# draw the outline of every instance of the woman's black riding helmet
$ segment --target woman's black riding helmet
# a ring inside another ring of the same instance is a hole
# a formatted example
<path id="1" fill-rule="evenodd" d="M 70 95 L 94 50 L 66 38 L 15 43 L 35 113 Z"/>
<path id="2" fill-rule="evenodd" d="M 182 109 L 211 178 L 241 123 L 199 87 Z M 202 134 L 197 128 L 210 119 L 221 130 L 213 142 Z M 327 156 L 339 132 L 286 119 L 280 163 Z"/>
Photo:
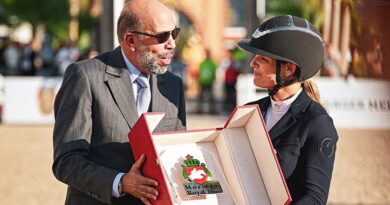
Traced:
<path id="1" fill-rule="evenodd" d="M 274 17 L 261 24 L 253 33 L 251 39 L 242 40 L 238 42 L 238 46 L 243 49 L 252 53 L 276 59 L 277 63 L 276 75 L 277 81 L 276 89 L 273 94 L 275 94 L 279 88 L 292 83 L 293 82 L 282 82 L 280 79 L 280 64 L 283 62 L 288 62 L 296 64 L 299 68 L 300 72 L 298 78 L 299 81 L 303 81 L 310 78 L 316 74 L 322 63 L 324 56 L 324 44 L 321 35 L 313 25 L 305 19 L 298 17 L 288 15 Z"/>

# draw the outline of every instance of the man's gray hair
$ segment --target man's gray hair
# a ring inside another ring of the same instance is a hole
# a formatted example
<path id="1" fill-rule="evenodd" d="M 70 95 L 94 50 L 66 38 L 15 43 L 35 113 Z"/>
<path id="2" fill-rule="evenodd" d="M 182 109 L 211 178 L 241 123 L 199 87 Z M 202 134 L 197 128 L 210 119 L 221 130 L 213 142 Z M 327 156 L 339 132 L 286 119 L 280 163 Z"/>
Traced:
<path id="1" fill-rule="evenodd" d="M 141 19 L 134 13 L 128 10 L 124 9 L 118 19 L 117 24 L 117 34 L 118 42 L 121 43 L 124 39 L 125 34 L 130 31 L 138 31 L 142 30 L 142 26 Z"/>

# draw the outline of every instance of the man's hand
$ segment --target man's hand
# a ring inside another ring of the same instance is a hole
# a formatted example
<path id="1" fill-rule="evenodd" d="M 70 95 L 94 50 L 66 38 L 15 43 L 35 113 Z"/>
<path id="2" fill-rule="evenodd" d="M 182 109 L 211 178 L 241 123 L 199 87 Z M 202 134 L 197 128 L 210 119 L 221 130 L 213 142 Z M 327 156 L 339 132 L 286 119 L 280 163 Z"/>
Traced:
<path id="1" fill-rule="evenodd" d="M 142 176 L 141 169 L 145 160 L 145 155 L 142 155 L 133 165 L 129 172 L 123 176 L 122 181 L 122 192 L 125 192 L 132 195 L 133 196 L 140 199 L 143 203 L 147 205 L 151 205 L 150 201 L 148 200 L 152 199 L 156 200 L 158 195 L 159 194 L 157 189 L 155 187 L 159 184 L 155 180 Z"/>

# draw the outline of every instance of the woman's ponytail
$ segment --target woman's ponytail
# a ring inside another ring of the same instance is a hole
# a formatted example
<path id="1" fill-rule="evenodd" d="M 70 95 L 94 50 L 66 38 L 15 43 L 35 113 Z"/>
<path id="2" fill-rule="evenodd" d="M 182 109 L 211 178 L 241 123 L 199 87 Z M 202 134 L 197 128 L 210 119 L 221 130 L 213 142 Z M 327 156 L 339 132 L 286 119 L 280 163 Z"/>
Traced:
<path id="1" fill-rule="evenodd" d="M 306 80 L 302 82 L 302 87 L 303 89 L 312 100 L 323 106 L 321 102 L 320 95 L 319 91 L 315 83 L 311 80 Z"/>

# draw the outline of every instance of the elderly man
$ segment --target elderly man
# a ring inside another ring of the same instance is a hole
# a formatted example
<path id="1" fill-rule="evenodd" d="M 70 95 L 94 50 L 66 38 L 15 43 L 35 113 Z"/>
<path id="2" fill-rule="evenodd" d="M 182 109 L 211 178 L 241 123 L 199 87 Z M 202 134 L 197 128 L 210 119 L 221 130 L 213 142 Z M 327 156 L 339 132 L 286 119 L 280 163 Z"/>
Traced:
<path id="1" fill-rule="evenodd" d="M 141 114 L 148 111 L 165 112 L 166 116 L 156 129 L 160 131 L 171 131 L 185 129 L 186 124 L 185 103 L 182 81 L 177 77 L 166 71 L 174 52 L 176 38 L 180 30 L 175 25 L 172 11 L 157 0 L 131 0 L 126 3 L 118 20 L 118 39 L 120 43 L 120 47 L 89 60 L 75 63 L 70 65 L 66 72 L 55 102 L 54 152 L 53 172 L 56 178 L 68 185 L 67 194 L 65 204 L 81 204 L 85 205 L 94 204 L 148 204 L 158 198 L 157 181 L 143 176 L 140 170 L 145 160 L 144 156 L 137 160 L 133 156 L 127 137 L 128 133 Z"/>

